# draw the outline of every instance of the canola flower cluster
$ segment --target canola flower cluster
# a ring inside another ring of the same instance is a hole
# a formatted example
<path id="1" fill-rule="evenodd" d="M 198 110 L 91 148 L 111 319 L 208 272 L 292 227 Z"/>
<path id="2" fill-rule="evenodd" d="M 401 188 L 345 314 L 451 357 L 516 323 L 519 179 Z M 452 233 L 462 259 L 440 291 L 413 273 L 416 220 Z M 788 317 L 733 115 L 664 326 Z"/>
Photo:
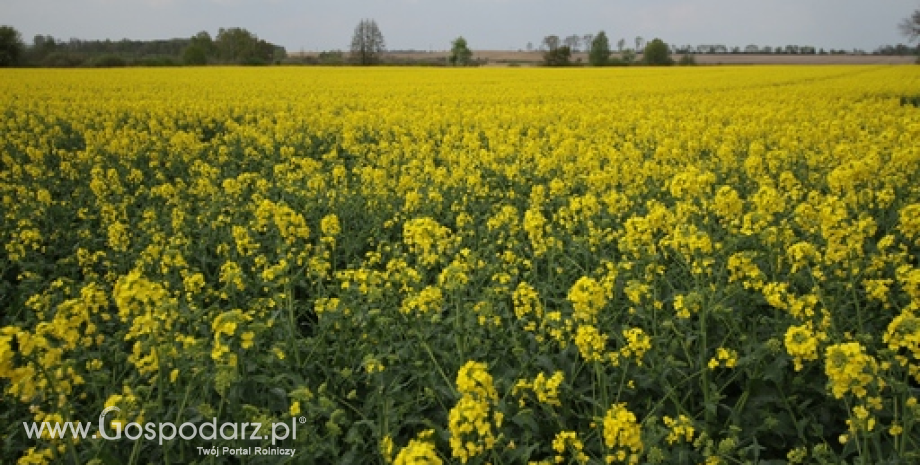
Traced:
<path id="1" fill-rule="evenodd" d="M 453 69 L 241 68 L 92 70 L 3 70 L 0 74 L 0 315 L 0 417 L 3 423 L 89 421 L 110 405 L 121 409 L 112 424 L 191 421 L 219 416 L 222 421 L 298 424 L 296 463 L 730 463 L 766 460 L 805 463 L 920 461 L 920 215 L 920 110 L 900 98 L 920 94 L 920 74 L 914 67 L 762 67 L 704 67 L 689 69 Z M 261 444 L 188 440 L 169 444 L 27 437 L 19 427 L 4 429 L 0 463 L 87 463 L 107 456 L 123 462 L 191 462 L 200 447 L 249 447 Z"/>

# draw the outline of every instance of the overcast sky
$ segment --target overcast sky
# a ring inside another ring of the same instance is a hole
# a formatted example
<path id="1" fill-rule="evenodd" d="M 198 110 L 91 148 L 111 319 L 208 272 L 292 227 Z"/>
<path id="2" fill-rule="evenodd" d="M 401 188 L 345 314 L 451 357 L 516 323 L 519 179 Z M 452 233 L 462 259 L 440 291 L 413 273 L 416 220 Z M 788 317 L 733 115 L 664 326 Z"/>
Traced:
<path id="1" fill-rule="evenodd" d="M 289 52 L 347 49 L 355 26 L 362 18 L 374 18 L 383 34 L 388 49 L 448 50 L 451 40 L 462 34 L 472 49 L 514 50 L 526 48 L 529 41 L 538 46 L 544 36 L 594 33 L 604 29 L 614 45 L 621 37 L 631 44 L 637 35 L 649 40 L 656 37 L 677 45 L 722 44 L 729 46 L 758 46 L 812 45 L 816 47 L 873 50 L 881 45 L 907 42 L 898 32 L 896 24 L 920 6 L 919 0 L 321 0 L 0 0 L 0 23 L 18 28 L 27 44 L 35 34 L 51 35 L 59 39 L 160 39 L 187 37 L 203 30 L 215 35 L 220 27 L 243 27 L 267 41 L 286 47 Z"/>

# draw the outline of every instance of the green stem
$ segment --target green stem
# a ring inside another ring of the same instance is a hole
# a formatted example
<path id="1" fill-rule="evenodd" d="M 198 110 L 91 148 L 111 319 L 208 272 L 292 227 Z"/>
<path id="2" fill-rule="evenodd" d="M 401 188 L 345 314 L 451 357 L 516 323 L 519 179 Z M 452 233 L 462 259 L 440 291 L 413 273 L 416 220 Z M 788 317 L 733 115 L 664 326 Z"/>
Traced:
<path id="1" fill-rule="evenodd" d="M 788 396 L 786 396 L 782 388 L 778 383 L 776 384 L 780 394 L 780 398 L 783 399 L 784 405 L 787 411 L 794 423 L 799 439 L 803 444 L 807 443 L 803 429 L 799 424 L 797 417 L 794 412 Z"/>
<path id="2" fill-rule="evenodd" d="M 454 323 L 453 334 L 459 357 L 462 359 L 466 357 L 467 351 L 466 336 L 465 338 L 466 333 L 463 329 L 461 318 L 458 316 L 463 314 L 463 311 L 460 307 L 459 303 L 454 302 L 454 315 L 452 319 Z M 450 296 L 447 297 L 451 300 L 455 300 Z"/>
<path id="3" fill-rule="evenodd" d="M 859 297 L 856 290 L 856 284 L 851 277 L 850 288 L 852 296 L 853 301 L 856 308 L 857 318 L 857 322 L 858 334 L 864 334 L 864 319 L 863 308 L 860 304 Z"/>
<path id="4" fill-rule="evenodd" d="M 288 350 L 293 352 L 296 365 L 294 366 L 302 366 L 300 355 L 299 347 L 296 343 L 296 327 L 297 323 L 294 313 L 294 303 L 292 286 L 289 277 L 284 287 L 285 301 L 289 320 L 288 327 Z"/>
<path id="5" fill-rule="evenodd" d="M 164 379 L 166 367 L 161 356 L 159 356 L 158 344 L 154 349 L 158 363 L 157 385 L 157 405 L 163 406 L 165 405 L 164 394 L 166 388 Z M 164 452 L 164 460 L 167 465 L 171 463 L 169 455 L 169 447 Z"/>
<path id="6" fill-rule="evenodd" d="M 604 413 L 602 410 L 610 407 L 606 383 L 606 378 L 604 375 L 602 367 L 600 362 L 593 362 L 592 364 L 594 369 L 595 381 L 595 385 L 600 392 L 601 402 L 601 413 L 594 416 L 602 417 Z"/>
<path id="7" fill-rule="evenodd" d="M 708 301 L 700 311 L 700 329 L 701 345 L 699 353 L 699 365 L 701 372 L 701 381 L 704 399 L 704 416 L 707 430 L 715 421 L 710 403 L 711 403 L 709 370 L 707 365 L 706 354 L 708 347 L 708 334 L 707 329 L 708 309 Z"/>
<path id="8" fill-rule="evenodd" d="M 188 383 L 185 394 L 176 413 L 175 424 L 181 424 L 182 413 L 184 412 L 189 396 L 191 390 L 193 386 L 193 383 Z M 184 461 L 184 448 L 180 448 L 180 461 Z"/>
<path id="9" fill-rule="evenodd" d="M 419 339 L 420 344 L 425 350 L 431 359 L 436 369 L 452 392 L 455 396 L 459 396 L 459 394 L 454 387 L 453 383 L 443 370 L 426 341 L 425 342 L 420 333 L 416 330 L 414 330 L 415 334 Z"/>

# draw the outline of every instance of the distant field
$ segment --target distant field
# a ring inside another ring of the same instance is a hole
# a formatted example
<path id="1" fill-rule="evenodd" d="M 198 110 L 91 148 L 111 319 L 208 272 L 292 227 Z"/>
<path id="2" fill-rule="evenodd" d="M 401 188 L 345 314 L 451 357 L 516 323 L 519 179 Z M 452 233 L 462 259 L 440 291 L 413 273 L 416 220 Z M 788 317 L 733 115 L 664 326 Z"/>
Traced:
<path id="1" fill-rule="evenodd" d="M 912 64 L 917 57 L 905 56 L 854 55 L 779 55 L 757 54 L 695 54 L 696 61 L 700 64 L 822 64 Z M 517 63 L 521 65 L 534 65 L 542 62 L 542 52 L 537 51 L 533 52 L 491 50 L 474 51 L 474 58 L 486 60 L 489 66 L 505 66 L 512 63 Z M 444 59 L 449 55 L 448 51 L 388 53 L 387 57 L 399 60 L 421 60 Z M 309 52 L 302 53 L 296 52 L 288 55 L 294 58 L 305 57 L 316 57 L 319 53 Z M 572 61 L 588 62 L 587 53 L 574 53 Z M 618 57 L 617 53 L 612 57 Z"/>

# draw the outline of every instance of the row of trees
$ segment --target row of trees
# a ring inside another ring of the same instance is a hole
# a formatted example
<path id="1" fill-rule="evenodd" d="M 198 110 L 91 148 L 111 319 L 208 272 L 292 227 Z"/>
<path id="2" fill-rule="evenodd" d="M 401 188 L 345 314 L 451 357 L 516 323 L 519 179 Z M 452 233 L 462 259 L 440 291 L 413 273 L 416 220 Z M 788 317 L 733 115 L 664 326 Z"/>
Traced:
<path id="1" fill-rule="evenodd" d="M 54 67 L 156 65 L 263 64 L 281 61 L 287 55 L 284 48 L 260 39 L 254 34 L 242 28 L 221 28 L 215 38 L 207 32 L 203 31 L 190 38 L 180 38 L 165 40 L 141 41 L 124 39 L 119 41 L 71 39 L 67 41 L 57 39 L 49 35 L 35 35 L 31 45 L 26 45 L 17 29 L 4 25 L 0 29 L 0 66 L 37 66 Z"/>
<path id="2" fill-rule="evenodd" d="M 729 47 L 723 44 L 680 45 L 672 44 L 668 46 L 672 54 L 791 54 L 800 55 L 851 54 L 867 54 L 864 50 L 827 49 L 819 48 L 809 45 L 759 46 L 755 44 L 750 44 L 744 47 L 736 46 Z M 537 50 L 546 52 L 563 46 L 568 47 L 571 53 L 590 52 L 594 47 L 595 34 L 586 34 L 582 36 L 573 35 L 563 38 L 557 35 L 551 35 L 544 38 Z M 638 36 L 633 43 L 627 44 L 626 39 L 619 39 L 616 44 L 616 50 L 618 54 L 641 53 L 646 45 L 644 38 Z M 904 44 L 881 46 L 871 53 L 885 55 L 912 55 L 917 53 L 917 49 Z M 527 43 L 527 51 L 535 51 L 533 43 Z M 634 49 L 626 45 L 635 45 Z"/>
<path id="3" fill-rule="evenodd" d="M 613 52 L 607 34 L 603 30 L 594 35 L 590 35 L 590 45 L 587 51 L 589 64 L 593 66 L 625 65 L 635 63 L 637 54 L 631 50 L 620 50 L 618 58 L 614 59 L 610 58 Z M 545 38 L 543 44 L 546 49 L 544 53 L 544 64 L 548 66 L 567 66 L 571 64 L 571 57 L 574 50 L 570 44 L 563 45 L 558 36 L 552 35 Z M 657 66 L 673 64 L 670 46 L 660 39 L 656 38 L 650 42 L 646 43 L 638 37 L 635 45 L 644 45 L 642 63 L 649 65 Z M 683 64 L 689 64 L 686 60 Z"/>
<path id="4" fill-rule="evenodd" d="M 593 47 L 596 34 L 586 34 L 582 35 L 574 34 L 563 38 L 557 35 L 550 35 L 545 37 L 539 47 L 539 51 L 548 51 L 562 47 L 567 47 L 573 53 L 577 53 L 583 51 L 589 51 Z M 617 43 L 617 48 L 618 54 L 628 50 L 626 39 L 621 38 Z M 643 37 L 639 36 L 635 38 L 635 50 L 641 50 L 645 42 Z M 527 50 L 532 52 L 535 48 L 533 42 L 527 43 Z"/>
<path id="5" fill-rule="evenodd" d="M 842 49 L 830 49 L 818 48 L 808 45 L 760 46 L 753 44 L 748 45 L 743 48 L 735 46 L 730 48 L 724 45 L 701 44 L 694 46 L 690 45 L 672 46 L 672 53 L 726 54 L 772 54 L 813 55 L 868 54 L 865 50 L 857 49 L 848 50 Z M 895 55 L 913 55 L 917 50 L 901 43 L 895 46 L 884 45 L 877 48 L 872 54 Z"/>
<path id="6" fill-rule="evenodd" d="M 753 44 L 748 45 L 743 48 L 738 46 L 730 47 L 720 44 L 702 44 L 698 45 L 669 46 L 670 53 L 679 54 L 692 54 L 696 53 L 717 54 L 843 54 L 851 53 L 864 54 L 863 50 L 821 49 L 808 45 L 760 46 Z M 599 34 L 570 35 L 563 38 L 557 35 L 545 36 L 538 50 L 543 51 L 548 63 L 558 61 L 562 55 L 584 51 L 597 54 L 591 63 L 601 62 L 602 50 L 611 50 L 610 42 L 602 30 Z M 920 8 L 898 23 L 898 29 L 911 43 L 920 38 Z M 643 37 L 637 36 L 634 41 L 635 48 L 630 49 L 626 39 L 620 38 L 616 44 L 617 52 L 622 56 L 628 57 L 645 49 L 647 45 Z M 918 53 L 918 49 L 902 44 L 895 45 L 882 45 L 872 53 L 887 55 L 910 55 Z M 533 42 L 527 44 L 527 51 L 535 51 Z M 603 34 L 601 42 L 597 39 Z"/>
<path id="7" fill-rule="evenodd" d="M 373 19 L 362 19 L 356 27 L 353 34 L 350 50 L 350 56 L 352 63 L 360 65 L 380 64 L 385 48 L 385 41 L 379 27 Z M 570 37 L 571 41 L 563 41 L 557 36 L 553 35 L 545 37 L 544 42 L 547 49 L 544 55 L 545 64 L 549 66 L 565 66 L 570 64 L 575 36 Z M 596 35 L 585 35 L 584 40 L 590 39 L 590 61 L 592 65 L 599 66 L 610 64 L 611 47 L 605 32 L 601 31 Z M 452 41 L 450 54 L 447 61 L 450 66 L 468 66 L 473 64 L 472 53 L 465 38 L 461 36 Z M 653 65 L 671 64 L 669 47 L 662 40 L 656 39 L 647 44 L 644 55 L 646 62 Z M 340 55 L 331 56 L 327 55 L 319 58 L 324 59 L 339 59 Z M 642 44 L 637 39 L 637 45 Z"/>

